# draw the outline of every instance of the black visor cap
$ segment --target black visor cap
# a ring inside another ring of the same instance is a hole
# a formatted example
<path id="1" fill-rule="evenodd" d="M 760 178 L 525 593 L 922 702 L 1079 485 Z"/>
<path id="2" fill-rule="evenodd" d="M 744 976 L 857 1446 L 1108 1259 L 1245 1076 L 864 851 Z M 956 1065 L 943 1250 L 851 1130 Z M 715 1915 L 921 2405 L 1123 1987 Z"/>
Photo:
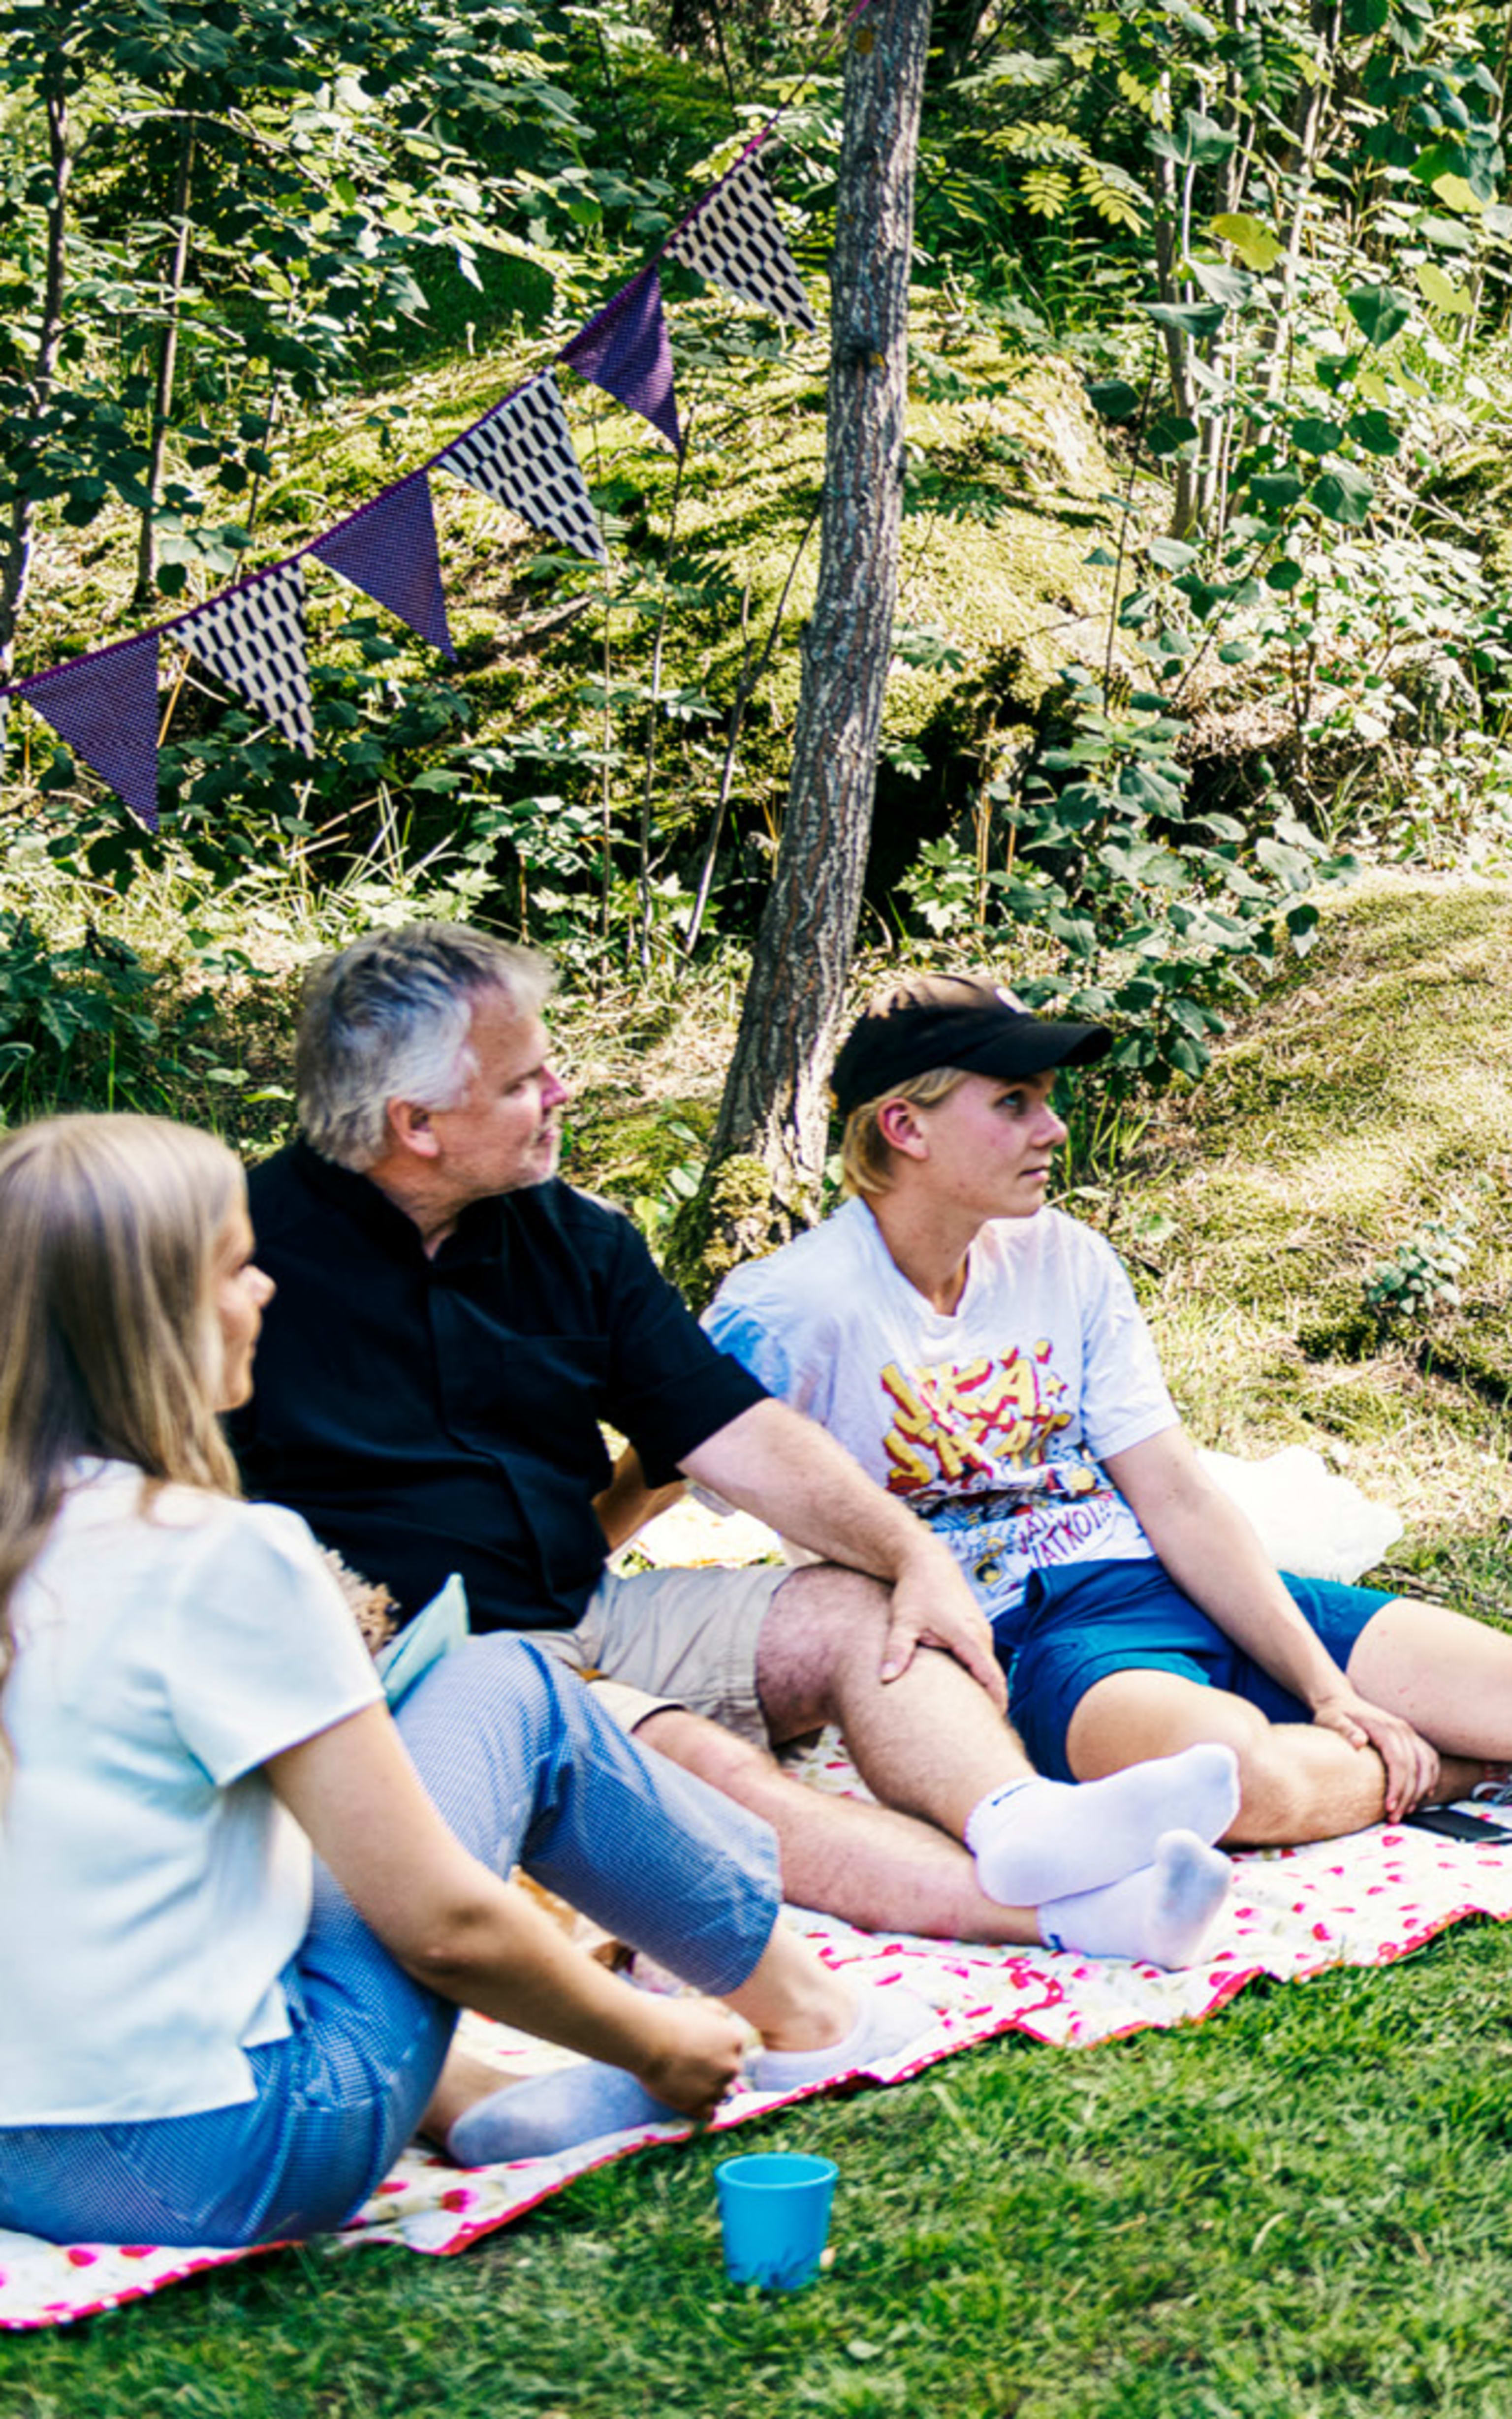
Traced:
<path id="1" fill-rule="evenodd" d="M 932 1069 L 952 1069 L 1010 1081 L 1070 1065 L 1086 1066 L 1103 1058 L 1113 1046 L 1114 1035 L 1104 1026 L 1038 1018 L 1007 994 L 985 984 L 951 978 L 946 998 L 900 995 L 897 1004 L 863 1015 L 849 1034 L 837 1058 L 832 1082 L 841 1117 Z"/>

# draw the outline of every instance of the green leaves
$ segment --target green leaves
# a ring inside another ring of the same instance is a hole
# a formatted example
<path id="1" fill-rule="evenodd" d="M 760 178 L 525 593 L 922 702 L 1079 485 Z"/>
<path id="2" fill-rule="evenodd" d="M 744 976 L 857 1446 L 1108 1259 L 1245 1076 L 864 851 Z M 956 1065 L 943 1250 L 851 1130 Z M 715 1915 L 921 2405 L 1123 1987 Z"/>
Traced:
<path id="1" fill-rule="evenodd" d="M 1262 274 L 1269 270 L 1281 256 L 1283 248 L 1277 238 L 1257 219 L 1247 213 L 1222 213 L 1209 220 L 1210 232 L 1231 244 L 1247 268 Z"/>
<path id="2" fill-rule="evenodd" d="M 1227 308 L 1223 303 L 1183 304 L 1155 302 L 1140 304 L 1141 309 L 1158 325 L 1177 330 L 1199 339 L 1215 336 L 1222 327 Z"/>
<path id="3" fill-rule="evenodd" d="M 1420 291 L 1432 307 L 1456 316 L 1468 316 L 1473 308 L 1473 299 L 1468 289 L 1458 285 L 1435 264 L 1421 261 L 1415 268 L 1414 276 Z"/>
<path id="4" fill-rule="evenodd" d="M 1112 424 L 1120 424 L 1132 418 L 1138 409 L 1140 401 L 1138 391 L 1122 379 L 1089 381 L 1086 390 L 1089 401 L 1100 417 Z"/>
<path id="5" fill-rule="evenodd" d="M 1344 442 L 1345 435 L 1337 421 L 1318 421 L 1304 417 L 1292 422 L 1292 442 L 1300 453 L 1324 455 Z"/>
<path id="6" fill-rule="evenodd" d="M 1238 136 L 1197 111 L 1189 108 L 1183 111 L 1179 126 L 1175 130 L 1152 129 L 1147 137 L 1150 149 L 1183 167 L 1219 164 L 1237 147 Z"/>
<path id="7" fill-rule="evenodd" d="M 1343 526 L 1361 527 L 1367 521 L 1374 501 L 1374 490 L 1369 481 L 1359 471 L 1348 466 L 1341 467 L 1320 476 L 1309 489 L 1310 499 L 1326 518 Z"/>
<path id="8" fill-rule="evenodd" d="M 1158 459 L 1173 456 L 1184 448 L 1194 446 L 1199 435 L 1196 424 L 1189 418 L 1170 412 L 1162 412 L 1146 431 L 1146 446 L 1150 455 Z"/>
<path id="9" fill-rule="evenodd" d="M 1303 480 L 1293 470 L 1252 475 L 1249 481 L 1249 492 L 1256 501 L 1269 513 L 1279 514 L 1288 510 L 1300 502 L 1304 492 Z"/>
<path id="10" fill-rule="evenodd" d="M 1382 347 L 1406 325 L 1412 315 L 1410 300 L 1391 285 L 1370 287 L 1362 285 L 1347 292 L 1344 299 L 1348 311 L 1368 342 L 1375 347 Z"/>
<path id="11" fill-rule="evenodd" d="M 1448 173 L 1431 179 L 1433 193 L 1449 208 L 1469 215 L 1480 215 L 1483 206 L 1483 197 L 1479 196 L 1466 179 L 1453 173 Z"/>
<path id="12" fill-rule="evenodd" d="M 1289 890 L 1304 889 L 1312 879 L 1312 867 L 1308 856 L 1300 850 L 1273 838 L 1263 836 L 1255 840 L 1254 855 L 1257 863 L 1273 875 Z"/>
<path id="13" fill-rule="evenodd" d="M 1325 419 L 1304 416 L 1292 421 L 1290 430 L 1293 444 L 1301 451 L 1320 456 L 1334 451 L 1343 440 L 1345 432 L 1338 424 Z"/>
<path id="14" fill-rule="evenodd" d="M 1250 300 L 1255 290 L 1255 280 L 1243 270 L 1222 265 L 1193 259 L 1188 264 L 1193 279 L 1211 299 L 1227 307 L 1241 307 Z"/>

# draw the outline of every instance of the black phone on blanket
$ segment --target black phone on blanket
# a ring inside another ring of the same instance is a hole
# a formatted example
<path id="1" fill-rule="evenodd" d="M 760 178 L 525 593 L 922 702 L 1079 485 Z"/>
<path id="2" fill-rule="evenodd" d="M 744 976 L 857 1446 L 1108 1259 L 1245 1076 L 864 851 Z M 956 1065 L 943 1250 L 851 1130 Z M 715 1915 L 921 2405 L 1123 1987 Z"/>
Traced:
<path id="1" fill-rule="evenodd" d="M 1452 1808 L 1419 1808 L 1400 1818 L 1403 1825 L 1425 1829 L 1452 1839 L 1491 1847 L 1512 1846 L 1512 1828 L 1503 1822 L 1463 1813 Z"/>

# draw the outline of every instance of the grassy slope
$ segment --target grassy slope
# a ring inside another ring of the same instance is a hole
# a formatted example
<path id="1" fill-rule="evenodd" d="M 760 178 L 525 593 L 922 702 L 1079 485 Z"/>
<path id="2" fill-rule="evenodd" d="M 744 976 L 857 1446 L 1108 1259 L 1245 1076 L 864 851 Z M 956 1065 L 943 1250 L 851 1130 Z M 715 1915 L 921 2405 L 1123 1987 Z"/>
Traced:
<path id="1" fill-rule="evenodd" d="M 842 2165 L 836 2267 L 815 2292 L 768 2303 L 726 2288 L 717 2270 L 709 2146 L 642 2159 L 588 2180 L 510 2232 L 449 2263 L 395 2253 L 281 2255 L 60 2335 L 0 2338 L 0 2414 L 14 2419 L 545 2419 L 710 2414 L 708 2419 L 1373 2419 L 1383 2411 L 1506 2419 L 1505 2313 L 1512 2279 L 1505 2210 L 1512 2109 L 1512 1934 L 1483 1928 L 1456 1932 L 1396 1969 L 1253 1993 L 1201 2028 L 1065 2055 L 1011 2042 L 972 2053 L 905 2089 L 804 2109 L 756 2130 L 774 2146 L 828 2150 Z M 1208 1438 L 1258 1451 L 1302 1437 L 1338 1450 L 1365 1486 L 1412 1502 L 1423 1559 L 1494 1581 L 1509 1493 L 1501 1410 L 1395 1350 L 1350 1363 L 1304 1355 L 1296 1336 L 1347 1308 L 1365 1266 L 1455 1186 L 1489 1175 L 1464 1318 L 1433 1333 L 1499 1344 L 1512 1256 L 1499 1160 L 1508 1134 L 1507 891 L 1377 881 L 1340 907 L 1302 978 L 1229 1044 L 1209 1086 L 1164 1115 L 1105 1214 L 1137 1253 L 1179 1392 Z M 671 1031 L 651 1055 L 642 1098 L 687 1091 L 688 1036 Z M 582 1153 L 609 1156 L 613 1124 L 586 1121 Z M 717 1054 L 703 1046 L 694 1081 L 707 1091 Z M 1173 1225 L 1158 1240 L 1139 1229 L 1157 1208 Z M 605 1044 L 595 1080 L 624 1076 Z"/>
<path id="2" fill-rule="evenodd" d="M 1502 1544 L 1512 1509 L 1507 1391 L 1512 1366 L 1512 1052 L 1504 1006 L 1512 983 L 1512 894 L 1504 883 L 1443 885 L 1378 874 L 1337 902 L 1301 977 L 1228 1042 L 1208 1085 L 1158 1119 L 1108 1214 L 1115 1239 L 1133 1253 L 1180 1403 L 1204 1442 L 1250 1454 L 1304 1441 L 1409 1517 L 1408 1554 L 1512 1609 Z M 1362 1331 L 1361 1289 L 1377 1263 L 1455 1202 L 1473 1223 L 1473 1255 L 1460 1281 L 1463 1303 L 1381 1343 Z M 1170 1219 L 1170 1232 L 1150 1242 L 1138 1230 L 1153 1213 Z"/>

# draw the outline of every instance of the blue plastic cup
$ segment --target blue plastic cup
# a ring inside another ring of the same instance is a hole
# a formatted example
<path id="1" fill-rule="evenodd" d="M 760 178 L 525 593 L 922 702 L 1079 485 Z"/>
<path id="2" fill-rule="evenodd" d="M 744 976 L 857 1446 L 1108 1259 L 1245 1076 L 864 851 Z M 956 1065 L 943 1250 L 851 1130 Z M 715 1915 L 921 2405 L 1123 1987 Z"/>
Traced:
<path id="1" fill-rule="evenodd" d="M 838 2168 L 831 2160 L 804 2154 L 764 2153 L 741 2156 L 722 2163 L 715 2170 L 722 2228 L 726 2271 L 733 2281 L 785 2290 L 798 2289 L 813 2281 L 825 2245 Z"/>

